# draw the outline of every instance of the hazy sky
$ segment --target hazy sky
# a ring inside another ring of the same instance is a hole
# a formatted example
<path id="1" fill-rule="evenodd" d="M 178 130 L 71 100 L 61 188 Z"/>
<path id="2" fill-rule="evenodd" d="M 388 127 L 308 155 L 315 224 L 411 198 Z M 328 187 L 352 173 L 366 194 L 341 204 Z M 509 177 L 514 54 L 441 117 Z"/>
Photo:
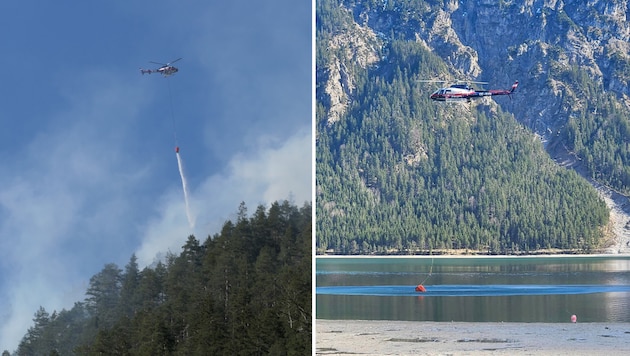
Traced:
<path id="1" fill-rule="evenodd" d="M 123 268 L 135 252 L 142 266 L 152 263 L 158 253 L 179 252 L 191 232 L 201 240 L 219 231 L 223 221 L 234 218 L 240 202 L 244 201 L 252 213 L 258 205 L 291 198 L 299 207 L 311 199 L 312 164 L 311 105 L 311 1 L 269 1 L 238 0 L 226 2 L 190 1 L 150 1 L 48 2 L 4 1 L 0 3 L 0 236 L 0 350 L 14 351 L 40 305 L 51 311 L 71 308 L 74 302 L 83 300 L 89 279 L 111 261 Z M 176 135 L 191 195 L 191 210 L 197 222 L 194 229 L 189 228 L 175 152 Z M 167 79 L 155 74 L 141 76 L 139 68 L 157 68 L 148 61 L 167 62 L 179 58 L 177 74 Z"/>

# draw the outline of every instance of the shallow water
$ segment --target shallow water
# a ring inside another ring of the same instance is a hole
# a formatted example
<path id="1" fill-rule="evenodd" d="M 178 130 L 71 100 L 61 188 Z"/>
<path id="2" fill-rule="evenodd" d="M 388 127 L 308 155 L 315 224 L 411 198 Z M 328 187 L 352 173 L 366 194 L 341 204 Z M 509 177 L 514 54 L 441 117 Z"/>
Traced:
<path id="1" fill-rule="evenodd" d="M 322 319 L 353 319 L 485 322 L 490 321 L 523 322 L 566 322 L 574 313 L 581 322 L 630 322 L 630 257 L 491 257 L 469 258 L 405 258 L 395 257 L 373 258 L 316 258 L 316 317 Z M 414 287 L 423 282 L 427 293 L 416 293 Z"/>

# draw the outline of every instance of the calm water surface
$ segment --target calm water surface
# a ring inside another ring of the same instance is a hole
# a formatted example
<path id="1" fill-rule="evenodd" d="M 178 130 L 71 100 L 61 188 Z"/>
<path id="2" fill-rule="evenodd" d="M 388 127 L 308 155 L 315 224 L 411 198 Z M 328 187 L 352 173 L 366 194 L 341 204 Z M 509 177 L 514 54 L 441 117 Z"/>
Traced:
<path id="1" fill-rule="evenodd" d="M 320 257 L 316 259 L 316 317 L 322 319 L 349 319 L 496 322 L 567 322 L 572 314 L 577 315 L 580 322 L 630 322 L 630 256 L 600 257 L 484 257 L 474 258 L 414 257 L 410 258 L 390 257 L 351 258 L 345 257 Z M 427 293 L 416 293 L 413 288 L 422 281 L 427 289 Z"/>

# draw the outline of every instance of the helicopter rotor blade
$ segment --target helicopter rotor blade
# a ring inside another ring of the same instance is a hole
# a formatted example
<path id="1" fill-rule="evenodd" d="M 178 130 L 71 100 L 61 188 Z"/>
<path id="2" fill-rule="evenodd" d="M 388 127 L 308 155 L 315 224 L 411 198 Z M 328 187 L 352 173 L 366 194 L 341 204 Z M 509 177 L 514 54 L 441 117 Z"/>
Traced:
<path id="1" fill-rule="evenodd" d="M 480 84 L 484 85 L 489 83 L 487 82 L 474 81 L 466 80 L 458 80 L 454 82 L 458 84 Z"/>
<path id="2" fill-rule="evenodd" d="M 419 82 L 434 83 L 444 83 L 448 81 L 443 80 L 418 80 Z"/>
<path id="3" fill-rule="evenodd" d="M 171 65 L 171 64 L 176 62 L 182 59 L 183 58 L 179 58 L 177 59 L 172 61 L 167 64 L 167 65 Z"/>
<path id="4" fill-rule="evenodd" d="M 159 65 L 166 66 L 169 64 L 162 63 L 151 61 L 149 61 L 149 63 L 157 64 Z"/>

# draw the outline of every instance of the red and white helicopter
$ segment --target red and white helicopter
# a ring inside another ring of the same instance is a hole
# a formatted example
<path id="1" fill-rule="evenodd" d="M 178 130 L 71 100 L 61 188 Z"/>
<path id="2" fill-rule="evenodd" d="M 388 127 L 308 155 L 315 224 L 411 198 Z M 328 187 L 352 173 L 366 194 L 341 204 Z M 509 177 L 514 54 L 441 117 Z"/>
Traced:
<path id="1" fill-rule="evenodd" d="M 519 82 L 515 81 L 510 90 L 475 90 L 470 84 L 476 83 L 477 84 L 488 84 L 485 82 L 473 82 L 469 81 L 467 82 L 461 81 L 448 87 L 444 87 L 437 90 L 430 95 L 431 100 L 445 102 L 457 102 L 466 101 L 470 102 L 472 99 L 476 99 L 488 96 L 507 95 L 513 94 L 517 87 Z M 426 82 L 445 82 L 443 81 L 423 81 Z"/>
<path id="2" fill-rule="evenodd" d="M 148 74 L 157 73 L 161 74 L 166 77 L 175 74 L 178 70 L 179 69 L 171 65 L 174 63 L 182 59 L 183 58 L 179 58 L 175 60 L 165 64 L 163 63 L 153 62 L 149 62 L 152 63 L 162 65 L 162 66 L 157 69 L 154 70 L 150 69 L 144 69 L 140 68 L 141 73 L 144 74 Z"/>

